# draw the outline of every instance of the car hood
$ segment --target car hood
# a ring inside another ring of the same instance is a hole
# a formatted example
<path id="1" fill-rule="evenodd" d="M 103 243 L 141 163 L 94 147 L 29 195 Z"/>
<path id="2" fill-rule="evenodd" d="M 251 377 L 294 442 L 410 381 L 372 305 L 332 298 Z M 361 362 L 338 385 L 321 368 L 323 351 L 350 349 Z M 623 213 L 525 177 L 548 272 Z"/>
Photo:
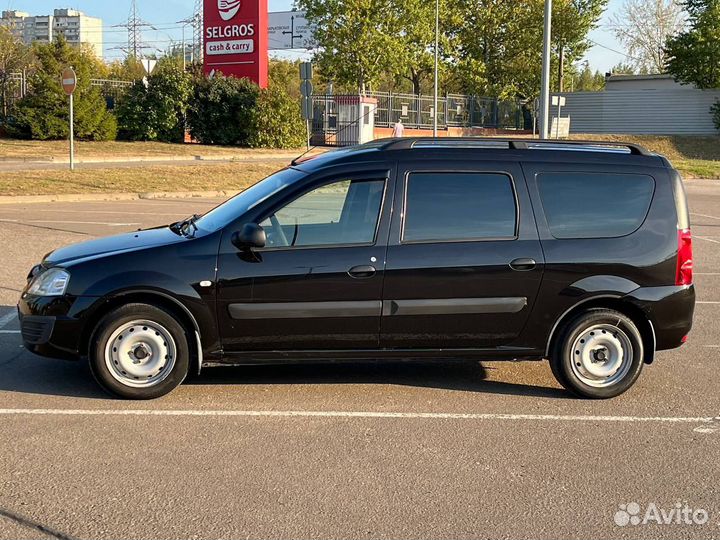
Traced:
<path id="1" fill-rule="evenodd" d="M 161 227 L 97 239 L 70 245 L 56 250 L 47 255 L 42 264 L 48 266 L 66 265 L 81 259 L 85 260 L 117 253 L 144 249 L 181 242 L 187 238 L 173 232 L 167 227 Z"/>

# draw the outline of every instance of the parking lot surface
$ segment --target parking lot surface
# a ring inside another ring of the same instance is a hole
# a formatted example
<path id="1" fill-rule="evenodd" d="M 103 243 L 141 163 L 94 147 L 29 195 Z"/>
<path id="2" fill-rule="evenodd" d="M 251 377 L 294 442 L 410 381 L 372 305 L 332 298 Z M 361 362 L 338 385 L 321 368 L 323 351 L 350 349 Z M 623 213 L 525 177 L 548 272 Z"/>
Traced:
<path id="1" fill-rule="evenodd" d="M 660 353 L 628 393 L 609 401 L 575 400 L 555 383 L 546 362 L 303 365 L 207 369 L 163 399 L 147 402 L 114 401 L 97 388 L 86 365 L 34 357 L 22 348 L 14 307 L 29 269 L 48 251 L 72 242 L 167 223 L 212 208 L 219 200 L 195 199 L 8 205 L 0 207 L 0 252 L 4 254 L 0 280 L 0 538 L 464 538 L 717 538 L 720 534 L 720 361 L 720 181 L 692 181 L 687 184 L 692 215 L 698 300 L 693 332 L 684 348 Z M 643 515 L 653 505 L 666 513 L 682 505 L 708 513 L 706 522 L 657 524 L 623 520 Z"/>

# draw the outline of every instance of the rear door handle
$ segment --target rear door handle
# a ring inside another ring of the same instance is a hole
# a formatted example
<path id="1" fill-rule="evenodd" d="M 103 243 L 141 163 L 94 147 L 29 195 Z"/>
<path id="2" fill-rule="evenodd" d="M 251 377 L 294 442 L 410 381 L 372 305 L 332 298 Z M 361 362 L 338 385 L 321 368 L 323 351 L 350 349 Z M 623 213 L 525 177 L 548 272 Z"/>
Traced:
<path id="1" fill-rule="evenodd" d="M 510 262 L 509 265 L 513 270 L 520 271 L 529 271 L 534 269 L 537 264 L 535 260 L 531 258 L 517 258 Z"/>
<path id="2" fill-rule="evenodd" d="M 350 268 L 348 271 L 348 275 L 353 278 L 360 279 L 373 277 L 376 273 L 376 268 L 371 265 L 360 265 Z"/>

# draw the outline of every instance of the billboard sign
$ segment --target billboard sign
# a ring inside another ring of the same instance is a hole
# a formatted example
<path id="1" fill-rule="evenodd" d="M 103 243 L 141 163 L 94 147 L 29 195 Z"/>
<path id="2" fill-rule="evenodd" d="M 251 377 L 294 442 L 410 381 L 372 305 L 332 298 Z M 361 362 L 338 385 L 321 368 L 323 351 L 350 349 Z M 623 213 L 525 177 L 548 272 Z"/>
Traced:
<path id="1" fill-rule="evenodd" d="M 268 35 L 269 41 L 269 49 L 274 50 L 299 49 L 311 49 L 317 46 L 313 36 L 312 28 L 305 17 L 305 11 L 285 11 L 281 12 L 273 12 L 269 13 Z"/>
<path id="2" fill-rule="evenodd" d="M 267 0 L 204 0 L 204 40 L 205 44 L 204 69 L 207 75 L 219 72 L 227 76 L 244 77 L 251 79 L 262 87 L 267 87 L 267 77 L 268 59 L 267 55 L 268 43 Z"/>

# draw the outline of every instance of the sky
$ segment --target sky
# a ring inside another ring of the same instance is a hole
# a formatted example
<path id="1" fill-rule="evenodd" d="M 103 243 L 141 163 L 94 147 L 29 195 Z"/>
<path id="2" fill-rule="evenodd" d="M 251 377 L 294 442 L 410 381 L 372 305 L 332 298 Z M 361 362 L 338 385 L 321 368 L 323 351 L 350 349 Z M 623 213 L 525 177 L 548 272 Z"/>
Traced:
<path id="1" fill-rule="evenodd" d="M 105 53 L 106 61 L 123 57 L 124 53 L 114 47 L 127 45 L 127 29 L 112 27 L 127 21 L 131 0 L 0 0 L 0 8 L 5 9 L 13 9 L 28 12 L 33 15 L 42 15 L 51 14 L 54 8 L 67 7 L 74 8 L 84 12 L 88 15 L 102 18 L 104 27 Z M 173 41 L 179 43 L 182 35 L 181 25 L 176 22 L 192 16 L 194 0 L 137 0 L 139 13 L 141 18 L 157 27 L 158 31 L 144 30 L 143 37 L 145 42 L 162 50 L 168 47 Z M 628 60 L 622 53 L 622 48 L 607 27 L 608 17 L 619 8 L 623 0 L 610 0 L 609 7 L 600 23 L 600 27 L 592 32 L 589 37 L 595 44 L 585 57 L 593 70 L 599 70 L 604 73 L 617 64 Z M 269 0 L 269 11 L 282 11 L 291 9 L 293 0 Z M 307 54 L 300 52 L 289 52 L 287 56 L 307 59 Z M 189 41 L 193 32 L 188 26 L 186 37 Z"/>

